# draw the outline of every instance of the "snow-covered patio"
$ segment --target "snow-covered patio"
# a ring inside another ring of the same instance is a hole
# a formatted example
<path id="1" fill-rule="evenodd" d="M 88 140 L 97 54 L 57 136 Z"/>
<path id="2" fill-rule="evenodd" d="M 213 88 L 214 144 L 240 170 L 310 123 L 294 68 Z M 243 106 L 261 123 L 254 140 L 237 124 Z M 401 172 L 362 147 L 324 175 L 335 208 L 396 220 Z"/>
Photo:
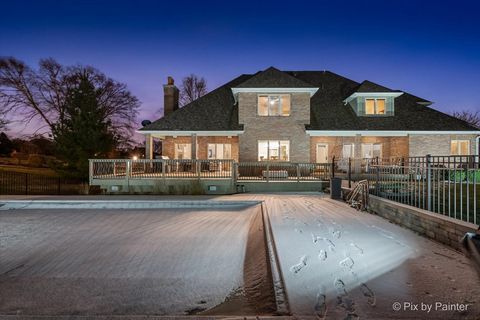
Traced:
<path id="1" fill-rule="evenodd" d="M 79 314 L 92 313 L 113 314 L 178 314 L 195 313 L 207 309 L 205 314 L 269 314 L 271 298 L 267 291 L 271 275 L 265 274 L 266 269 L 259 206 L 225 209 L 131 209 L 131 202 L 128 209 L 55 209 L 19 209 L 0 212 L 0 314 L 17 312 L 36 314 Z M 344 203 L 332 200 L 319 193 L 284 194 L 247 194 L 212 197 L 190 196 L 116 197 L 112 199 L 171 201 L 187 200 L 210 201 L 262 201 L 272 228 L 273 238 L 290 310 L 293 315 L 330 319 L 475 319 L 480 312 L 478 301 L 480 294 L 479 279 L 469 260 L 460 253 L 391 223 L 380 217 L 350 208 Z M 435 310 L 435 303 L 468 305 L 465 311 Z M 433 305 L 433 310 L 403 310 L 404 303 Z M 252 307 L 251 300 L 262 291 L 264 305 Z M 113 198 L 101 196 L 76 199 L 108 200 Z M 401 311 L 393 311 L 395 301 L 401 304 Z M 261 287 L 249 286 L 260 279 Z"/>
<path id="2" fill-rule="evenodd" d="M 343 203 L 319 196 L 303 195 L 266 196 L 266 201 L 272 226 L 291 311 L 298 315 L 315 315 L 329 319 L 412 319 L 475 319 L 480 313 L 478 302 L 480 294 L 479 279 L 469 261 L 461 254 L 449 248 L 420 236 L 411 231 L 390 223 L 381 217 L 354 210 Z M 464 312 L 434 310 L 436 302 L 469 305 Z M 430 312 L 418 310 L 404 310 L 404 303 L 434 305 Z M 395 301 L 401 303 L 401 310 L 393 311 Z"/>

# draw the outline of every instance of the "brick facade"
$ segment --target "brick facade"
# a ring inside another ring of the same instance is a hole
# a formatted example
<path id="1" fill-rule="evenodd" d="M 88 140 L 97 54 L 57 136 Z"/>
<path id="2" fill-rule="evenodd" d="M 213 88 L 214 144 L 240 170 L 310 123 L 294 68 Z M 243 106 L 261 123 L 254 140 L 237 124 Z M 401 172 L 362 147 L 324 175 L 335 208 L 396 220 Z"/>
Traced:
<path id="1" fill-rule="evenodd" d="M 239 136 L 239 145 L 240 161 L 258 161 L 258 140 L 290 140 L 290 162 L 310 162 L 308 150 L 310 149 L 310 139 L 305 130 L 305 125 L 310 123 L 310 95 L 307 93 L 291 93 L 291 103 L 290 116 L 258 116 L 257 105 L 258 93 L 240 93 L 238 96 L 239 110 L 239 123 L 244 125 L 244 133 Z"/>
<path id="2" fill-rule="evenodd" d="M 316 162 L 316 152 L 317 144 L 328 144 L 328 160 L 330 161 L 334 156 L 338 159 L 343 157 L 342 152 L 344 144 L 355 144 L 355 158 L 362 158 L 361 149 L 361 144 L 363 143 L 382 144 L 382 158 L 399 157 L 408 157 L 409 149 L 409 142 L 408 137 L 374 137 L 368 136 L 366 137 L 356 136 L 333 137 L 329 136 L 327 137 L 311 137 L 310 150 L 310 162 Z"/>
<path id="3" fill-rule="evenodd" d="M 470 140 L 470 154 L 476 154 L 476 135 L 409 135 L 409 152 L 410 156 L 424 156 L 428 154 L 435 155 L 451 155 L 451 140 Z"/>
<path id="4" fill-rule="evenodd" d="M 231 144 L 232 158 L 237 161 L 239 158 L 238 137 L 234 136 L 230 137 L 224 136 L 197 136 L 197 159 L 208 159 L 207 151 L 208 153 L 208 144 L 212 143 L 213 144 Z M 175 144 L 192 144 L 192 136 L 183 136 L 173 137 L 169 136 L 162 140 L 162 155 L 167 156 L 171 159 L 175 159 Z"/>

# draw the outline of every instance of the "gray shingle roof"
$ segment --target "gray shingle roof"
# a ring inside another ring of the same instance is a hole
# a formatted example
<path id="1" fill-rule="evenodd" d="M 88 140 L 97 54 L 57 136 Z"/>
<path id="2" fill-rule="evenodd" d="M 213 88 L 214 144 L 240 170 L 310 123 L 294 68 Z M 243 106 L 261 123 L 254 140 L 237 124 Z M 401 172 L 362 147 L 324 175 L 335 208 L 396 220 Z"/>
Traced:
<path id="1" fill-rule="evenodd" d="M 382 92 L 382 93 L 387 92 L 402 92 L 399 90 L 393 90 L 375 83 L 367 80 L 364 80 L 355 90 L 354 92 L 361 93 Z"/>
<path id="2" fill-rule="evenodd" d="M 315 88 L 312 84 L 305 82 L 294 77 L 287 73 L 281 71 L 273 67 L 270 67 L 265 70 L 257 73 L 248 80 L 238 85 L 237 84 L 237 88 Z"/>
<path id="3" fill-rule="evenodd" d="M 231 88 L 285 87 L 320 88 L 311 99 L 311 123 L 305 127 L 310 130 L 369 130 L 418 131 L 473 131 L 479 130 L 463 121 L 428 107 L 428 101 L 407 93 L 395 98 L 395 115 L 390 117 L 358 117 L 350 106 L 344 104 L 343 100 L 357 90 L 373 90 L 371 92 L 388 92 L 392 90 L 369 81 L 359 83 L 328 71 L 280 71 L 274 68 L 269 69 L 252 75 L 242 75 L 182 108 L 169 115 L 158 120 L 139 130 L 161 130 L 217 131 L 239 130 L 244 129 L 238 123 L 238 107 L 235 103 Z"/>

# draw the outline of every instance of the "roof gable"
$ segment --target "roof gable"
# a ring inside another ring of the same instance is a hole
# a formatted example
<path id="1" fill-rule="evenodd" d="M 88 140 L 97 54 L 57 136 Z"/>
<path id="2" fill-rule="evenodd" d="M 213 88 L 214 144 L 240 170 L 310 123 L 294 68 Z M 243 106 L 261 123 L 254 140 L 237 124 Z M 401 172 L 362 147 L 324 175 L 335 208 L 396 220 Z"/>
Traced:
<path id="1" fill-rule="evenodd" d="M 396 92 L 402 92 L 399 90 L 393 90 L 370 81 L 366 80 L 364 80 L 355 90 L 354 92 L 359 93 L 377 93 Z"/>
<path id="2" fill-rule="evenodd" d="M 311 84 L 303 81 L 285 72 L 283 72 L 273 67 L 270 67 L 265 70 L 257 73 L 248 80 L 235 87 L 238 88 L 313 88 L 315 87 Z"/>

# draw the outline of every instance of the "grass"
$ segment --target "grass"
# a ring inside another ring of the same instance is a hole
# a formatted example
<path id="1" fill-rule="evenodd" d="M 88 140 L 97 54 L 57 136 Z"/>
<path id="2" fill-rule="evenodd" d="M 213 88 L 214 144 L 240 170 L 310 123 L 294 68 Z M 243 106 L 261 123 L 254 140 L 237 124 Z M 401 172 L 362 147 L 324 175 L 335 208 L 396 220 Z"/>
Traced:
<path id="1" fill-rule="evenodd" d="M 15 165 L 0 165 L 0 170 L 5 171 L 20 173 L 25 173 L 34 174 L 52 177 L 57 177 L 58 175 L 55 171 L 49 168 L 40 168 L 30 167 Z"/>

